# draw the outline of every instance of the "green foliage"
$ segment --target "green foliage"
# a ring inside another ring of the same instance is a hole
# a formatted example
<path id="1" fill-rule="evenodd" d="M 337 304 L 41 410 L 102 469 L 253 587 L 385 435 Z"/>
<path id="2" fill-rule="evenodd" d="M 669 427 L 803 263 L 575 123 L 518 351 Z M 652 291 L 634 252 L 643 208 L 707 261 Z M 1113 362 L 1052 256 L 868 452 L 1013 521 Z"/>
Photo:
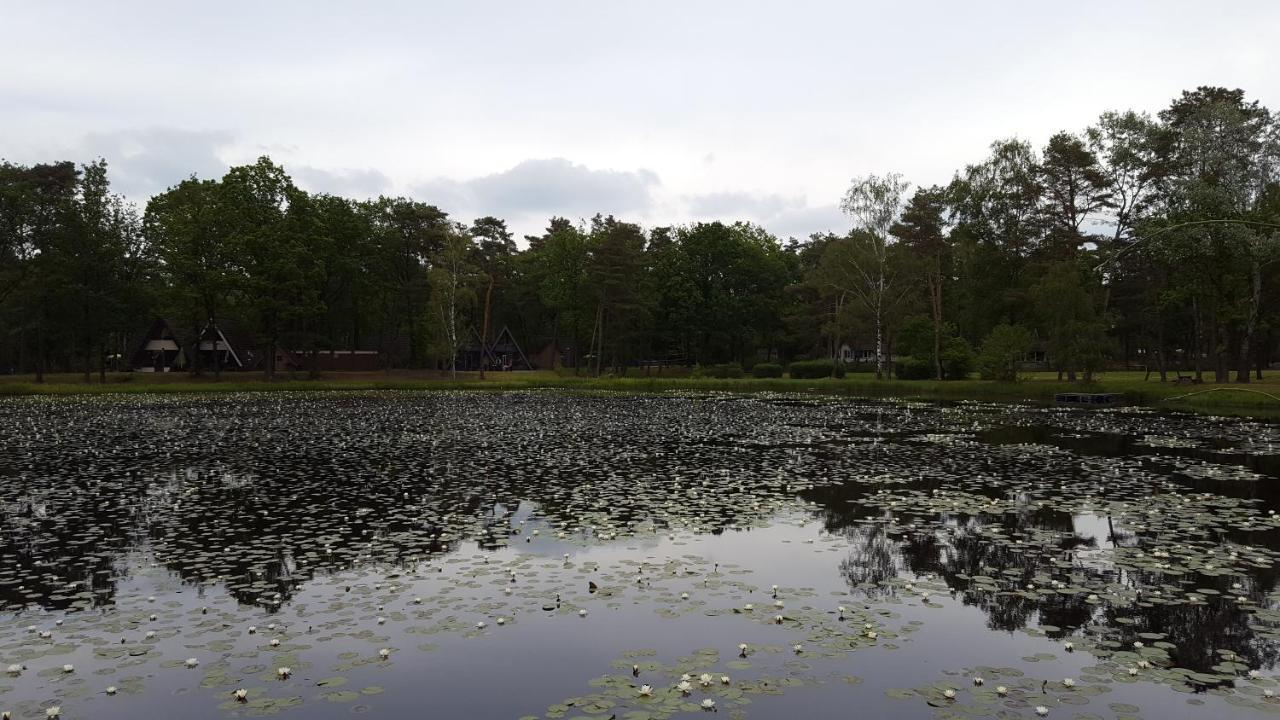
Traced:
<path id="1" fill-rule="evenodd" d="M 844 365 L 828 359 L 820 359 L 818 360 L 798 361 L 790 363 L 787 369 L 790 377 L 794 379 L 813 379 L 831 377 L 841 378 L 845 376 L 845 369 Z"/>
<path id="2" fill-rule="evenodd" d="M 734 362 L 730 363 L 716 364 L 696 367 L 691 377 L 700 378 L 735 379 L 744 377 L 744 371 L 740 363 Z"/>
<path id="3" fill-rule="evenodd" d="M 983 379 L 1013 382 L 1018 381 L 1018 363 L 1029 350 L 1032 343 L 1032 336 L 1025 327 L 1003 323 L 996 326 L 983 341 L 978 358 L 978 365 Z"/>
<path id="4" fill-rule="evenodd" d="M 756 363 L 751 369 L 752 376 L 758 378 L 781 378 L 784 374 L 784 368 L 781 364 L 775 363 L 769 363 Z"/>

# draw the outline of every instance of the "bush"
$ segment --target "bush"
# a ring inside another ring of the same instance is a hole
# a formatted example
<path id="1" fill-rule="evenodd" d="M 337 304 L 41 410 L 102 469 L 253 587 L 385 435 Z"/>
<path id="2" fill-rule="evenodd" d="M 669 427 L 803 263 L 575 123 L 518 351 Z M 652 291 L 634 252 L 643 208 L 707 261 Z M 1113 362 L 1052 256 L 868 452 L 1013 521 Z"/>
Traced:
<path id="1" fill-rule="evenodd" d="M 845 371 L 843 364 L 837 365 L 833 360 L 826 359 L 822 360 L 799 361 L 791 363 L 788 369 L 791 379 L 814 379 L 831 377 L 834 366 L 836 377 L 844 377 Z"/>
<path id="2" fill-rule="evenodd" d="M 944 377 L 949 380 L 964 380 L 973 371 L 976 359 L 972 349 L 967 341 L 962 338 L 956 337 L 950 339 L 944 344 L 941 357 L 943 368 Z"/>
<path id="3" fill-rule="evenodd" d="M 934 364 L 929 357 L 909 356 L 899 360 L 896 364 L 895 371 L 898 378 L 904 380 L 920 380 L 933 379 L 935 375 Z"/>
<path id="4" fill-rule="evenodd" d="M 1032 338 L 1028 330 L 1020 326 L 1002 323 L 996 326 L 984 340 L 979 355 L 978 364 L 983 379 L 1017 382 L 1017 364 L 1020 358 L 1024 356 L 1031 346 Z"/>
<path id="5" fill-rule="evenodd" d="M 782 365 L 775 363 L 757 363 L 751 370 L 752 375 L 757 378 L 779 378 L 783 377 L 784 369 Z"/>
<path id="6" fill-rule="evenodd" d="M 734 362 L 735 363 L 717 364 L 700 366 L 694 370 L 693 377 L 706 378 L 728 379 L 735 378 L 741 378 L 745 375 L 741 364 Z"/>

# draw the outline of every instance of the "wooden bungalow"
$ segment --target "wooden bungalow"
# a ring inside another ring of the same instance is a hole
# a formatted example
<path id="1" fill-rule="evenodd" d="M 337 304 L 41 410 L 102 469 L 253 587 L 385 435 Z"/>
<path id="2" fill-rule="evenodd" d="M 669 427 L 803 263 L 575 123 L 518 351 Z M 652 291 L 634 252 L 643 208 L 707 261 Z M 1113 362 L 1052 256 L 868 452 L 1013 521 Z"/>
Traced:
<path id="1" fill-rule="evenodd" d="M 157 318 L 142 336 L 138 345 L 130 357 L 128 365 L 131 369 L 138 372 L 168 372 L 185 368 L 188 360 L 186 349 L 188 345 L 185 338 L 165 319 Z"/>

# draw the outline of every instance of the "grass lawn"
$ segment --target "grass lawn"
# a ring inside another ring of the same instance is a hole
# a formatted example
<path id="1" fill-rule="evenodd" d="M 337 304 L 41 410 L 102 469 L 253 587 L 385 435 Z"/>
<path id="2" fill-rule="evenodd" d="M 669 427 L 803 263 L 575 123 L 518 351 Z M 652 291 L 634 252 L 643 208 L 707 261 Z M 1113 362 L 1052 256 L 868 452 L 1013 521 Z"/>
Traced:
<path id="1" fill-rule="evenodd" d="M 482 381 L 476 373 L 460 373 L 452 380 L 447 373 L 428 371 L 394 371 L 390 372 L 328 373 L 318 379 L 309 379 L 302 373 L 281 375 L 270 383 L 257 373 L 226 373 L 219 382 L 210 375 L 195 378 L 184 373 L 109 373 L 104 384 L 95 377 L 87 384 L 79 374 L 48 375 L 44 384 L 35 384 L 33 376 L 0 376 L 0 395 L 165 392 L 230 392 L 237 391 L 428 389 L 503 390 L 557 388 L 591 391 L 652 392 L 675 390 L 696 390 L 804 392 L 881 397 L 914 397 L 923 399 L 1051 402 L 1055 393 L 1067 391 L 1119 392 L 1131 403 L 1269 417 L 1280 416 L 1280 372 L 1271 373 L 1247 385 L 1223 384 L 1180 385 L 1144 379 L 1143 372 L 1113 372 L 1102 375 L 1091 385 L 1058 383 L 1055 373 L 1030 373 L 1019 383 L 1002 383 L 972 379 L 959 381 L 932 381 L 876 380 L 872 374 L 851 374 L 843 379 L 796 380 L 790 379 L 721 379 L 647 376 L 641 375 L 595 378 L 545 371 L 490 373 Z"/>

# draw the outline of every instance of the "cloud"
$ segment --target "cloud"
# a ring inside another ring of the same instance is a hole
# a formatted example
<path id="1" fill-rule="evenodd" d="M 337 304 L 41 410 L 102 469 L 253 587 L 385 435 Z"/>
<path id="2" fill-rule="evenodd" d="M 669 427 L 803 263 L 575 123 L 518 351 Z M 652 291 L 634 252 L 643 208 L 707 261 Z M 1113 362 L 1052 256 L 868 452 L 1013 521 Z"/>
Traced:
<path id="1" fill-rule="evenodd" d="M 814 232 L 844 232 L 848 227 L 848 222 L 835 204 L 811 206 L 803 196 L 789 197 L 777 194 L 757 194 L 741 192 L 722 192 L 690 196 L 686 203 L 691 216 L 701 220 L 748 220 L 761 225 L 774 234 L 783 238 L 789 237 L 806 238 Z"/>
<path id="2" fill-rule="evenodd" d="M 349 169 L 332 171 L 309 166 L 286 169 L 299 187 L 313 193 L 325 193 L 360 200 L 376 197 L 388 193 L 392 186 L 392 181 L 386 174 L 374 169 Z"/>
<path id="3" fill-rule="evenodd" d="M 234 135 L 228 131 L 197 131 L 163 127 L 91 133 L 84 136 L 75 150 L 76 160 L 84 162 L 100 157 L 107 160 L 113 189 L 138 203 L 194 174 L 202 178 L 217 178 L 224 174 L 229 164 L 221 158 L 221 151 L 233 143 Z"/>
<path id="4" fill-rule="evenodd" d="M 652 191 L 661 185 L 656 173 L 643 169 L 628 171 L 592 169 L 563 158 L 525 160 L 506 171 L 465 180 L 440 178 L 417 184 L 412 190 L 415 197 L 438 206 L 459 218 L 484 215 L 512 218 L 538 217 L 544 220 L 551 215 L 585 217 L 599 213 L 621 215 L 646 215 L 653 205 Z"/>

